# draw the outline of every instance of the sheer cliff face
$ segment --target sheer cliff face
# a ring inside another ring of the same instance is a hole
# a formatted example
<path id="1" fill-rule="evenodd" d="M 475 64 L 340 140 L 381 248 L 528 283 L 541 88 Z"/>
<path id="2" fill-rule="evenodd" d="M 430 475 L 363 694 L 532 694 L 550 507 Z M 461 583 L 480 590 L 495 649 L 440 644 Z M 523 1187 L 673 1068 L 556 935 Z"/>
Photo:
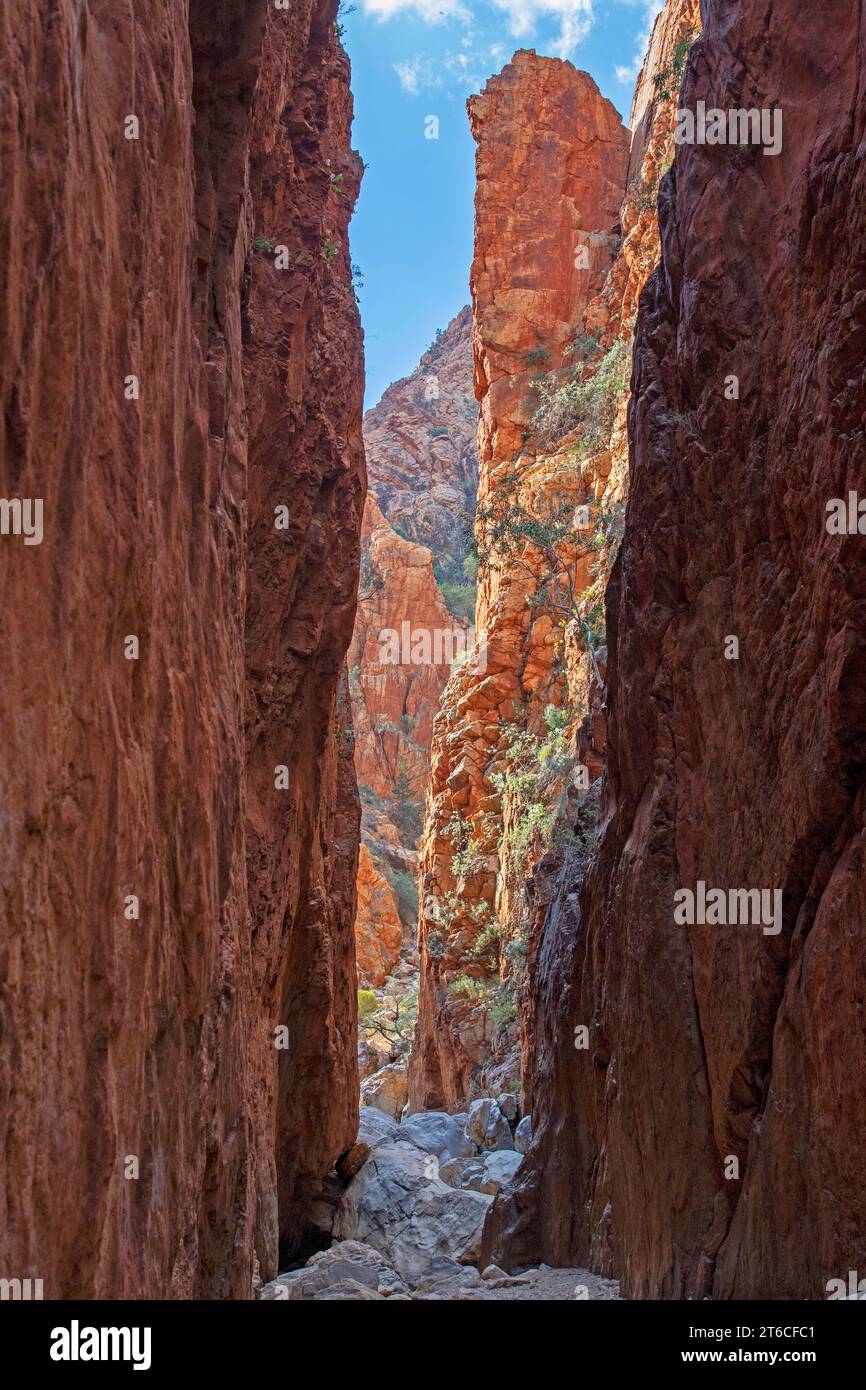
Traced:
<path id="1" fill-rule="evenodd" d="M 866 566 L 862 536 L 828 534 L 826 503 L 862 486 L 866 304 L 862 252 L 866 230 L 866 15 L 861 4 L 830 0 L 816 29 L 795 0 L 706 2 L 705 30 L 687 65 L 682 102 L 690 108 L 781 108 L 784 119 L 782 153 L 766 157 L 759 147 L 682 146 L 661 192 L 662 262 L 640 302 L 629 430 L 632 468 L 625 540 L 609 592 L 608 757 L 600 850 L 574 909 L 575 884 L 563 879 L 545 925 L 537 990 L 541 1017 L 533 1061 L 535 1141 L 514 1193 L 494 1206 L 487 1246 L 509 1261 L 587 1262 L 618 1275 L 628 1296 L 825 1297 L 827 1281 L 866 1261 L 866 1187 L 855 1141 L 864 1124 L 863 952 Z M 761 925 L 678 925 L 673 896 L 701 880 L 709 888 L 781 891 L 781 930 L 765 935 Z M 588 1028 L 589 1048 L 574 1046 L 580 1026 Z"/>
<path id="2" fill-rule="evenodd" d="M 460 656 L 475 591 L 463 568 L 469 549 L 477 483 L 476 427 L 478 411 L 473 392 L 470 310 L 463 309 L 437 338 L 412 374 L 392 384 L 363 420 L 370 489 L 363 513 L 361 582 L 349 663 L 355 734 L 355 761 L 363 808 L 362 839 L 370 852 L 360 858 L 357 933 L 360 983 L 378 986 L 398 961 L 401 941 L 394 929 L 394 914 L 401 910 L 413 935 L 417 921 L 410 900 L 406 876 L 417 874 L 417 844 L 428 779 L 433 720 L 455 656 Z M 458 614 L 449 611 L 439 579 Z"/>
<path id="3" fill-rule="evenodd" d="M 429 547 L 447 579 L 462 580 L 461 561 L 466 552 L 474 511 L 478 474 L 476 435 L 478 415 L 472 384 L 471 312 L 467 305 L 438 335 L 412 374 L 392 384 L 364 417 L 364 437 L 370 485 L 383 514 L 403 537 Z"/>
<path id="4" fill-rule="evenodd" d="M 500 506 L 505 478 L 516 467 L 537 401 L 532 387 L 541 361 L 560 368 L 590 300 L 600 291 L 617 246 L 616 223 L 625 183 L 629 141 L 618 116 L 587 75 L 560 61 L 521 51 L 468 107 L 477 147 L 476 235 L 471 279 L 476 392 L 482 405 L 478 432 L 480 508 Z M 481 562 L 476 622 L 486 641 L 476 666 L 462 669 L 450 681 L 434 726 L 431 784 L 421 854 L 424 913 L 420 934 L 422 957 L 418 1026 L 410 1068 L 411 1107 L 461 1104 L 486 1066 L 499 1066 L 491 1011 L 478 998 L 491 988 L 491 944 L 502 937 L 510 914 L 510 887 L 498 873 L 503 806 L 497 784 L 508 740 L 506 726 L 559 700 L 564 686 L 553 619 L 529 603 L 539 583 L 529 549 L 505 566 Z M 562 503 L 584 500 L 586 481 L 571 460 L 520 459 L 519 503 L 529 510 L 553 495 Z M 503 1021 L 510 1005 L 500 996 L 498 1014 Z"/>
<path id="5" fill-rule="evenodd" d="M 352 910 L 358 815 L 338 680 L 351 629 L 363 487 L 360 334 L 344 236 L 359 173 L 348 146 L 348 66 L 333 37 L 334 4 L 301 0 L 288 11 L 229 0 L 185 6 L 150 0 L 118 15 L 61 2 L 49 11 L 11 0 L 0 19 L 0 153 L 9 188 L 0 213 L 4 297 L 0 493 L 44 500 L 43 544 L 0 538 L 3 766 L 0 1102 L 7 1136 L 0 1161 L 2 1273 L 43 1278 L 46 1297 L 248 1297 L 255 1263 L 273 1272 L 279 1234 L 300 1239 L 315 1184 L 352 1137 L 355 1092 Z M 254 238 L 286 245 L 286 270 Z M 292 529 L 275 530 L 274 506 L 287 504 Z M 276 1052 L 274 1029 L 288 1025 L 288 1051 Z M 274 789 L 276 765 L 289 766 L 288 789 Z"/>

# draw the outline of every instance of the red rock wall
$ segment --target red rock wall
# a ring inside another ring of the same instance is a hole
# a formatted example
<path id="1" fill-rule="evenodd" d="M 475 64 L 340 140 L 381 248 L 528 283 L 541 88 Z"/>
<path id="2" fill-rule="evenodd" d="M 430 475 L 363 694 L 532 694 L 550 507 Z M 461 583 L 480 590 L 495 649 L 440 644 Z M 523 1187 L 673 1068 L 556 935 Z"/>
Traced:
<path id="1" fill-rule="evenodd" d="M 380 986 L 398 961 L 402 942 L 394 929 L 394 915 L 401 911 L 408 936 L 415 937 L 418 916 L 405 885 L 417 875 L 417 844 L 429 774 L 433 719 L 454 658 L 464 649 L 468 604 L 474 605 L 474 587 L 465 574 L 477 482 L 475 434 L 478 413 L 473 390 L 470 311 L 467 306 L 438 335 L 413 373 L 393 383 L 364 418 L 364 442 L 370 486 L 363 515 L 361 580 L 355 624 L 348 660 L 355 732 L 355 762 L 362 803 L 362 841 L 369 852 L 360 856 L 356 932 L 360 984 Z M 446 584 L 456 615 L 446 605 L 439 580 Z M 396 660 L 390 635 L 396 634 L 399 650 Z M 402 899 L 395 885 L 403 882 Z"/>
<path id="2" fill-rule="evenodd" d="M 588 305 L 602 287 L 617 247 L 616 224 L 626 178 L 629 139 L 614 109 L 588 75 L 561 61 L 523 50 L 467 104 L 476 150 L 475 248 L 471 276 L 476 393 L 481 403 L 479 427 L 479 501 L 489 505 L 513 465 L 521 474 L 521 503 L 529 508 L 549 497 L 584 501 L 584 480 L 573 459 L 531 459 L 521 454 L 538 400 L 532 388 L 540 359 L 559 369 Z M 489 972 L 478 956 L 477 940 L 497 914 L 502 925 L 511 913 L 496 845 L 504 808 L 492 777 L 503 769 L 507 725 L 540 712 L 565 684 L 554 668 L 557 633 L 549 612 L 536 612 L 528 601 L 538 587 L 531 553 L 518 555 L 510 565 L 480 565 L 476 623 L 487 639 L 481 669 L 463 668 L 449 680 L 434 727 L 431 778 L 421 853 L 422 891 L 434 914 L 420 923 L 421 977 L 417 1031 L 410 1066 L 410 1108 L 457 1107 L 465 1101 L 487 1063 L 498 1064 L 490 1009 L 454 992 L 466 974 L 488 987 Z M 457 866 L 450 830 L 456 816 L 464 821 L 482 851 L 468 868 Z"/>
<path id="3" fill-rule="evenodd" d="M 574 910 L 568 896 L 578 886 L 563 880 L 547 918 L 537 987 L 540 1019 L 533 1062 L 535 1142 L 515 1192 L 494 1207 L 485 1242 L 503 1260 L 584 1263 L 619 1276 L 628 1297 L 822 1298 L 828 1281 L 866 1264 L 866 1189 L 858 1150 L 864 1122 L 864 798 L 866 564 L 862 537 L 827 534 L 825 504 L 862 485 L 866 303 L 862 250 L 866 233 L 866 14 L 861 3 L 827 0 L 820 27 L 796 0 L 706 0 L 704 32 L 685 71 L 686 105 L 782 107 L 783 152 L 770 158 L 755 148 L 682 146 L 661 195 L 662 263 L 640 302 L 630 420 L 631 478 L 625 542 L 609 590 L 608 747 L 601 848 Z M 754 926 L 679 926 L 673 920 L 674 893 L 701 880 L 716 887 L 782 889 L 784 927 L 773 937 Z M 739 376 L 739 400 L 724 399 L 726 375 Z M 727 635 L 739 637 L 739 660 L 723 658 Z M 577 1025 L 590 1028 L 590 1049 L 574 1048 Z M 738 1159 L 739 1178 L 725 1178 L 727 1156 Z"/>
<path id="4" fill-rule="evenodd" d="M 0 1102 L 7 1134 L 0 1158 L 0 1274 L 43 1278 L 46 1297 L 249 1297 L 256 1254 L 266 1277 L 275 1270 L 278 1228 L 287 1241 L 301 1238 L 312 1188 L 352 1135 L 356 1089 L 351 926 L 358 824 L 345 702 L 335 709 L 341 663 L 351 631 L 362 496 L 360 335 L 344 238 L 358 171 L 348 151 L 348 67 L 333 38 L 334 0 L 300 0 L 289 12 L 238 0 L 140 1 L 130 10 L 105 3 L 40 6 L 9 0 L 0 16 L 0 147 L 5 193 L 1 209 L 0 496 L 44 499 L 44 543 L 0 536 L 2 788 L 0 920 Z M 258 234 L 287 243 L 293 268 L 280 273 L 251 243 Z M 293 531 L 273 531 L 274 501 L 290 504 Z M 291 767 L 290 791 L 274 791 L 274 764 Z M 289 1053 L 275 1053 L 273 1028 L 289 1023 Z M 329 267 L 320 253 L 325 236 L 341 244 Z M 124 139 L 126 115 L 139 116 L 139 140 Z M 140 400 L 124 399 L 127 375 L 139 376 Z M 140 897 L 139 919 L 124 918 L 127 895 Z M 137 661 L 123 655 L 128 634 L 141 642 Z M 129 1154 L 141 1164 L 138 1180 L 124 1177 Z M 328 176 L 346 169 L 339 196 Z"/>

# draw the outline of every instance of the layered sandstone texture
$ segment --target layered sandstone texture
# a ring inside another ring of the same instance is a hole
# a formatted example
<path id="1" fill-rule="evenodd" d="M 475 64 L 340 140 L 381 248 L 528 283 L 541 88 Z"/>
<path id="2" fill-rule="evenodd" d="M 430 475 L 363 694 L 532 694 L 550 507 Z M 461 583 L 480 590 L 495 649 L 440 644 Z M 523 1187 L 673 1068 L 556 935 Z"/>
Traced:
<path id="1" fill-rule="evenodd" d="M 479 399 L 479 504 L 483 512 L 515 506 L 542 516 L 553 497 L 557 508 L 585 502 L 588 488 L 573 455 L 539 459 L 525 451 L 537 402 L 538 367 L 562 368 L 588 305 L 603 286 L 619 244 L 618 213 L 626 182 L 629 139 L 612 105 L 601 96 L 591 78 L 565 62 L 522 51 L 467 104 L 477 151 L 475 249 L 471 278 L 476 395 Z M 509 1064 L 501 1055 L 514 1029 L 513 1009 L 503 982 L 506 938 L 511 931 L 516 880 L 500 870 L 511 818 L 500 783 L 511 737 L 508 726 L 538 727 L 545 706 L 562 704 L 565 690 L 564 637 L 553 613 L 531 603 L 540 585 L 538 555 L 522 542 L 507 561 L 492 562 L 485 550 L 485 524 L 476 527 L 482 556 L 475 623 L 484 643 L 481 659 L 454 674 L 434 726 L 431 785 L 422 848 L 421 982 L 418 1026 L 410 1070 L 410 1106 L 457 1106 L 476 1089 L 505 1082 Z M 590 580 L 586 556 L 576 555 L 574 573 L 582 585 Z M 539 836 L 519 829 L 524 855 Z"/>
<path id="2" fill-rule="evenodd" d="M 363 808 L 362 837 L 368 853 L 360 858 L 356 925 L 360 983 L 378 986 L 399 960 L 401 945 L 392 928 L 395 911 L 404 919 L 407 948 L 414 943 L 417 915 L 417 843 L 428 780 L 433 718 L 454 662 L 465 648 L 474 600 L 474 575 L 469 557 L 477 482 L 476 430 L 478 411 L 473 389 L 470 310 L 466 307 L 435 340 L 413 374 L 394 383 L 364 418 L 364 437 L 370 486 L 364 511 L 360 589 L 349 661 L 355 732 L 355 761 Z"/>
<path id="3" fill-rule="evenodd" d="M 476 433 L 479 412 L 473 388 L 472 325 L 471 310 L 466 305 L 434 340 L 413 373 L 389 386 L 378 403 L 364 414 L 364 436 L 370 486 L 384 515 L 403 537 L 429 547 L 445 577 L 459 583 L 472 527 L 478 476 Z"/>
<path id="4" fill-rule="evenodd" d="M 6 190 L 0 217 L 3 276 L 0 493 L 44 501 L 43 544 L 0 537 L 3 768 L 0 1104 L 6 1135 L 0 1160 L 0 1274 L 43 1278 L 46 1298 L 249 1297 L 256 1263 L 264 1276 L 276 1268 L 278 1236 L 300 1245 L 320 1178 L 354 1138 L 356 1095 L 352 924 L 358 828 L 343 661 L 351 631 L 363 497 L 361 340 L 345 235 L 360 171 L 349 145 L 348 62 L 334 39 L 335 0 L 300 0 L 288 10 L 234 0 L 38 7 L 10 0 L 0 16 L 0 147 Z M 286 506 L 290 523 L 277 530 L 275 508 Z M 286 1025 L 287 1048 L 276 1051 L 277 1026 Z"/>
<path id="5" fill-rule="evenodd" d="M 794 0 L 706 0 L 704 32 L 686 66 L 683 99 L 687 107 L 780 109 L 784 119 L 782 151 L 769 157 L 757 146 L 681 146 L 661 197 L 662 262 L 640 301 L 630 417 L 631 477 L 625 540 L 609 591 L 608 746 L 600 850 L 581 891 L 564 875 L 547 917 L 536 988 L 541 1013 L 534 1051 L 533 1145 L 514 1192 L 494 1207 L 485 1243 L 505 1261 L 586 1262 L 620 1276 L 626 1297 L 823 1298 L 827 1282 L 866 1261 L 866 1193 L 858 1142 L 864 1126 L 864 828 L 866 561 L 863 536 L 828 534 L 826 504 L 860 488 L 864 450 L 866 302 L 862 249 L 866 235 L 866 13 L 862 4 L 828 0 L 818 29 Z M 699 882 L 725 890 L 781 890 L 781 930 L 767 935 L 760 925 L 677 925 L 673 895 Z M 728 638 L 739 639 L 737 659 L 724 658 Z"/>

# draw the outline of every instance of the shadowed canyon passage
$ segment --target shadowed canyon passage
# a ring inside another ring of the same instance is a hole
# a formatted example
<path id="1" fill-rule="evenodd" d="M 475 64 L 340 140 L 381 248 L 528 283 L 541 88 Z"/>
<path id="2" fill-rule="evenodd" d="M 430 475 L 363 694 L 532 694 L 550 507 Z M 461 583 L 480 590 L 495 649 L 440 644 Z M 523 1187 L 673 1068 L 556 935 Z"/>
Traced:
<path id="1" fill-rule="evenodd" d="M 863 776 L 866 759 L 866 569 L 855 509 L 866 460 L 866 11 L 860 0 L 826 0 L 820 29 L 794 0 L 668 0 L 654 22 L 627 127 L 587 72 L 522 49 L 468 103 L 477 175 L 470 301 L 362 421 L 363 345 L 347 232 L 363 169 L 351 145 L 351 76 L 332 0 L 295 0 L 290 10 L 232 0 L 139 0 L 122 19 L 112 5 L 62 0 L 49 13 L 9 0 L 0 19 L 3 285 L 0 494 L 44 499 L 43 543 L 2 534 L 0 1101 L 7 1133 L 0 1154 L 0 1275 L 44 1278 L 47 1298 L 825 1298 L 829 1280 L 866 1267 Z M 781 148 L 766 154 L 758 140 L 677 142 L 678 110 L 783 112 Z M 781 893 L 780 931 L 750 921 L 676 920 L 677 893 L 697 888 Z M 827 506 L 854 493 L 854 528 L 832 531 Z"/>

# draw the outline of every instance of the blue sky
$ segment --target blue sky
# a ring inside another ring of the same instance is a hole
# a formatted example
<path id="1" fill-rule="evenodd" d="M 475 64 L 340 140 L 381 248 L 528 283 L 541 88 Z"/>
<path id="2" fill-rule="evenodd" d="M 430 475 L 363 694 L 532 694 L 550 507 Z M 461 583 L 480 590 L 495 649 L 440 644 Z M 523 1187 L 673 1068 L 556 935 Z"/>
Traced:
<path id="1" fill-rule="evenodd" d="M 659 0 L 355 0 L 356 12 L 342 16 L 345 46 L 351 58 L 355 113 L 353 144 L 369 164 L 350 232 L 352 258 L 366 278 L 359 294 L 366 339 L 367 406 L 374 405 L 390 382 L 411 372 L 436 333 L 468 300 L 468 274 L 472 251 L 474 150 L 464 102 L 522 46 L 567 59 L 589 72 L 626 121 L 651 19 L 661 7 Z M 425 138 L 431 115 L 438 120 L 438 139 Z"/>

